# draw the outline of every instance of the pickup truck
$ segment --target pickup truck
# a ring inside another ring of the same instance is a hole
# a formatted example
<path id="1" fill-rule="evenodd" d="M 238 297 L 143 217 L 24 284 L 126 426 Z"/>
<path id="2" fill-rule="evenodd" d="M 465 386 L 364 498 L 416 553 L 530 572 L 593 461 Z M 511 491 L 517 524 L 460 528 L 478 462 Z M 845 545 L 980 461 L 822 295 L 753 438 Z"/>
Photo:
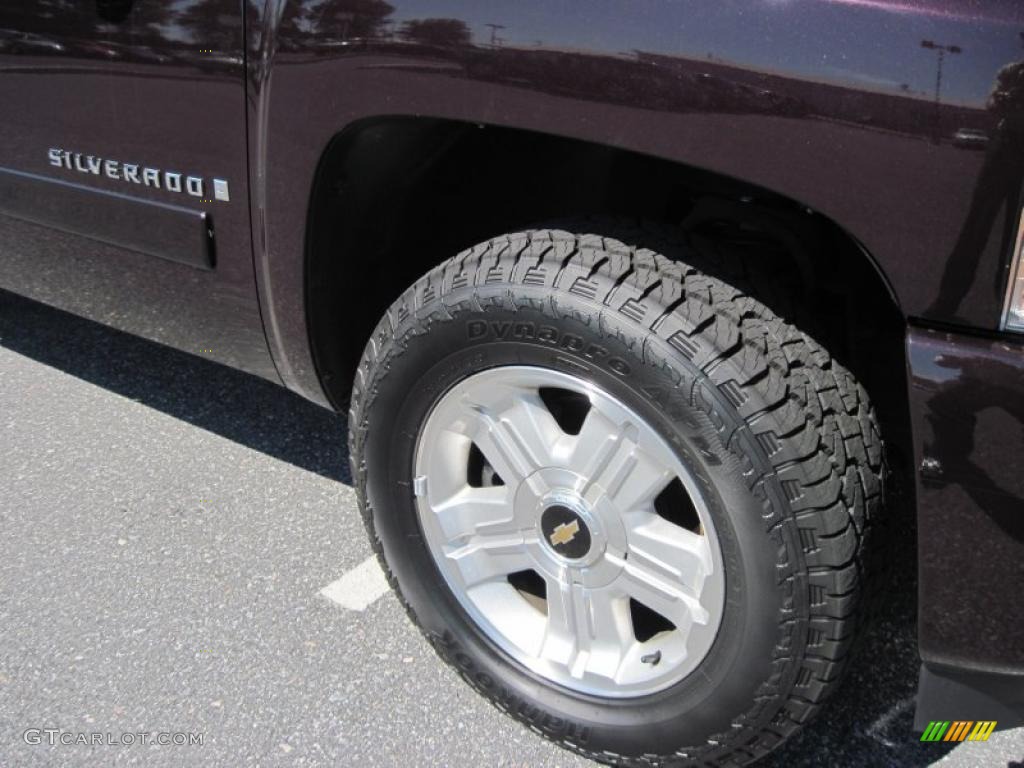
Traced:
<path id="1" fill-rule="evenodd" d="M 752 763 L 798 731 L 839 686 L 871 602 L 915 586 L 885 579 L 887 563 L 917 558 L 920 731 L 932 720 L 1020 723 L 1024 712 L 1024 284 L 1020 195 L 1024 174 L 1024 6 L 1015 0 L 606 0 L 591 2 L 418 0 L 39 0 L 0 7 L 0 287 L 279 383 L 327 408 L 348 413 L 351 472 L 369 534 L 392 586 L 439 655 L 479 693 L 541 735 L 594 760 L 631 766 Z"/>

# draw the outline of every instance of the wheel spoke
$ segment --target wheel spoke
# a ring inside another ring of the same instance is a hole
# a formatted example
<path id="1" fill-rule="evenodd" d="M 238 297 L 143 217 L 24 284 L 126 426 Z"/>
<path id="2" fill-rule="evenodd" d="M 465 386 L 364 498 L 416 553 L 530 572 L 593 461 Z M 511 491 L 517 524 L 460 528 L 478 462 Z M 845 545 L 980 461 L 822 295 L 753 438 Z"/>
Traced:
<path id="1" fill-rule="evenodd" d="M 467 401 L 465 405 L 476 419 L 477 427 L 473 439 L 489 463 L 507 484 L 521 481 L 538 469 L 553 464 L 552 450 L 563 434 L 557 423 L 538 396 L 522 393 L 512 396 L 509 406 L 498 411 L 484 404 Z"/>
<path id="2" fill-rule="evenodd" d="M 508 488 L 503 486 L 480 488 L 466 486 L 446 499 L 431 505 L 432 521 L 441 531 L 445 546 L 445 556 L 455 563 L 467 587 L 498 578 L 530 566 L 531 561 L 526 551 L 527 537 L 535 535 L 527 532 L 530 523 L 516 519 Z"/>
<path id="3" fill-rule="evenodd" d="M 459 546 L 445 548 L 445 557 L 454 563 L 466 588 L 470 589 L 477 585 L 505 578 L 510 574 L 532 567 L 533 561 L 527 550 L 522 532 L 514 531 L 501 533 L 487 534 L 476 534 Z"/>
<path id="4" fill-rule="evenodd" d="M 630 563 L 673 584 L 681 585 L 690 595 L 699 596 L 705 579 L 712 569 L 711 555 L 705 538 L 670 522 L 652 513 L 640 513 L 633 516 L 644 518 L 644 522 L 639 522 L 631 526 L 627 532 Z"/>
<path id="5" fill-rule="evenodd" d="M 485 488 L 477 488 L 466 486 L 454 494 L 438 503 L 432 504 L 431 508 L 444 535 L 446 541 L 451 542 L 477 534 L 486 535 L 514 532 L 527 525 L 515 520 L 508 487 L 501 486 Z"/>
<path id="6" fill-rule="evenodd" d="M 579 584 L 553 579 L 548 579 L 548 622 L 542 654 L 549 659 L 565 666 L 573 677 L 578 679 L 588 672 L 613 679 L 634 640 L 632 635 L 628 603 L 624 597 L 606 589 L 587 589 Z"/>
<path id="7" fill-rule="evenodd" d="M 651 567 L 648 563 L 639 562 L 632 555 L 625 561 L 622 574 L 616 582 L 631 597 L 670 621 L 679 629 L 685 632 L 692 623 L 706 624 L 711 620 L 708 612 L 686 587 L 665 575 L 660 568 Z"/>
<path id="8" fill-rule="evenodd" d="M 640 445 L 638 438 L 639 429 L 630 422 L 617 423 L 594 407 L 590 409 L 576 441 L 572 455 L 573 466 L 589 479 L 586 493 L 595 485 L 601 488 L 623 513 L 638 509 L 652 509 L 654 500 L 672 479 L 673 474 L 668 466 Z"/>
<path id="9" fill-rule="evenodd" d="M 579 609 L 576 604 L 576 595 L 572 584 L 555 578 L 547 578 L 546 582 L 547 606 L 547 614 L 548 620 L 541 655 L 557 663 L 569 664 L 575 652 Z"/>
<path id="10" fill-rule="evenodd" d="M 632 630 L 628 600 L 608 589 L 601 589 L 588 592 L 589 612 L 589 632 L 581 635 L 581 645 L 588 650 L 590 657 L 588 668 L 592 671 L 605 677 L 614 679 L 631 646 L 635 641 Z"/>

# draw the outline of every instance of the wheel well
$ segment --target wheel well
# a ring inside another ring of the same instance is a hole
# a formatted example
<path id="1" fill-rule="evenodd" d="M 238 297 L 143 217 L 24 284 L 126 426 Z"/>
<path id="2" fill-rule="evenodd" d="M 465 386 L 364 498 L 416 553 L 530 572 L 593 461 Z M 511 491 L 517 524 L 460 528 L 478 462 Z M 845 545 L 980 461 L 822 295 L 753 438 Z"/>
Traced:
<path id="1" fill-rule="evenodd" d="M 396 117 L 360 121 L 336 136 L 323 153 L 311 196 L 306 259 L 307 318 L 314 358 L 326 393 L 338 409 L 345 408 L 351 379 L 366 341 L 385 309 L 421 274 L 451 255 L 488 238 L 546 222 L 587 217 L 598 235 L 602 220 L 633 218 L 685 229 L 691 236 L 709 239 L 728 259 L 758 263 L 757 273 L 785 286 L 789 306 L 775 309 L 784 316 L 793 306 L 812 321 L 822 343 L 858 376 L 875 402 L 888 443 L 900 454 L 910 456 L 903 341 L 906 322 L 888 283 L 864 248 L 837 224 L 792 200 L 738 180 L 613 147 L 532 132 L 444 120 Z"/>

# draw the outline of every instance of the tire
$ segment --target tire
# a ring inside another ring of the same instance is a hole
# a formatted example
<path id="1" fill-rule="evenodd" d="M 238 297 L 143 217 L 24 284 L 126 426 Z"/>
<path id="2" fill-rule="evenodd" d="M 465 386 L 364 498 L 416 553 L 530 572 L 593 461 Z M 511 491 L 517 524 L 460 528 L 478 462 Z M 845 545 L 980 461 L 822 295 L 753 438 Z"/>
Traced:
<path id="1" fill-rule="evenodd" d="M 414 621 L 445 661 L 495 706 L 562 746 L 600 762 L 628 765 L 738 765 L 751 763 L 795 733 L 818 709 L 840 679 L 859 622 L 866 537 L 882 500 L 882 443 L 864 388 L 814 340 L 773 313 L 752 295 L 715 277 L 715 264 L 688 243 L 658 244 L 656 251 L 595 235 L 541 229 L 500 237 L 463 252 L 426 274 L 390 307 L 368 343 L 356 375 L 350 414 L 350 454 L 361 510 L 382 566 Z M 500 377 L 518 365 L 577 378 L 624 404 L 671 447 L 703 496 L 703 512 L 715 532 L 724 581 L 716 633 L 695 669 L 660 689 L 626 697 L 573 689 L 539 673 L 486 631 L 453 587 L 432 549 L 414 476 L 421 434 L 444 395 L 484 371 Z M 650 239 L 639 230 L 624 237 L 636 244 Z"/>

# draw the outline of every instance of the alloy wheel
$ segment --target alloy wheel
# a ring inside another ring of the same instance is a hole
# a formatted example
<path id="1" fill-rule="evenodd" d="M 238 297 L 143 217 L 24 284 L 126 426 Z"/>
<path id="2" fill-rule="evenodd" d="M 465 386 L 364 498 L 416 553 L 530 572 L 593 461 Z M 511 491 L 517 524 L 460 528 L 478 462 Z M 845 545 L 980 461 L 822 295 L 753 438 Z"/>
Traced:
<path id="1" fill-rule="evenodd" d="M 708 509 L 692 474 L 656 430 L 614 396 L 575 376 L 533 366 L 503 366 L 472 375 L 439 397 L 418 438 L 413 476 L 419 520 L 428 547 L 450 590 L 484 635 L 521 664 L 547 680 L 582 693 L 619 698 L 652 694 L 681 680 L 696 668 L 712 646 L 723 612 L 725 582 L 720 550 Z"/>

